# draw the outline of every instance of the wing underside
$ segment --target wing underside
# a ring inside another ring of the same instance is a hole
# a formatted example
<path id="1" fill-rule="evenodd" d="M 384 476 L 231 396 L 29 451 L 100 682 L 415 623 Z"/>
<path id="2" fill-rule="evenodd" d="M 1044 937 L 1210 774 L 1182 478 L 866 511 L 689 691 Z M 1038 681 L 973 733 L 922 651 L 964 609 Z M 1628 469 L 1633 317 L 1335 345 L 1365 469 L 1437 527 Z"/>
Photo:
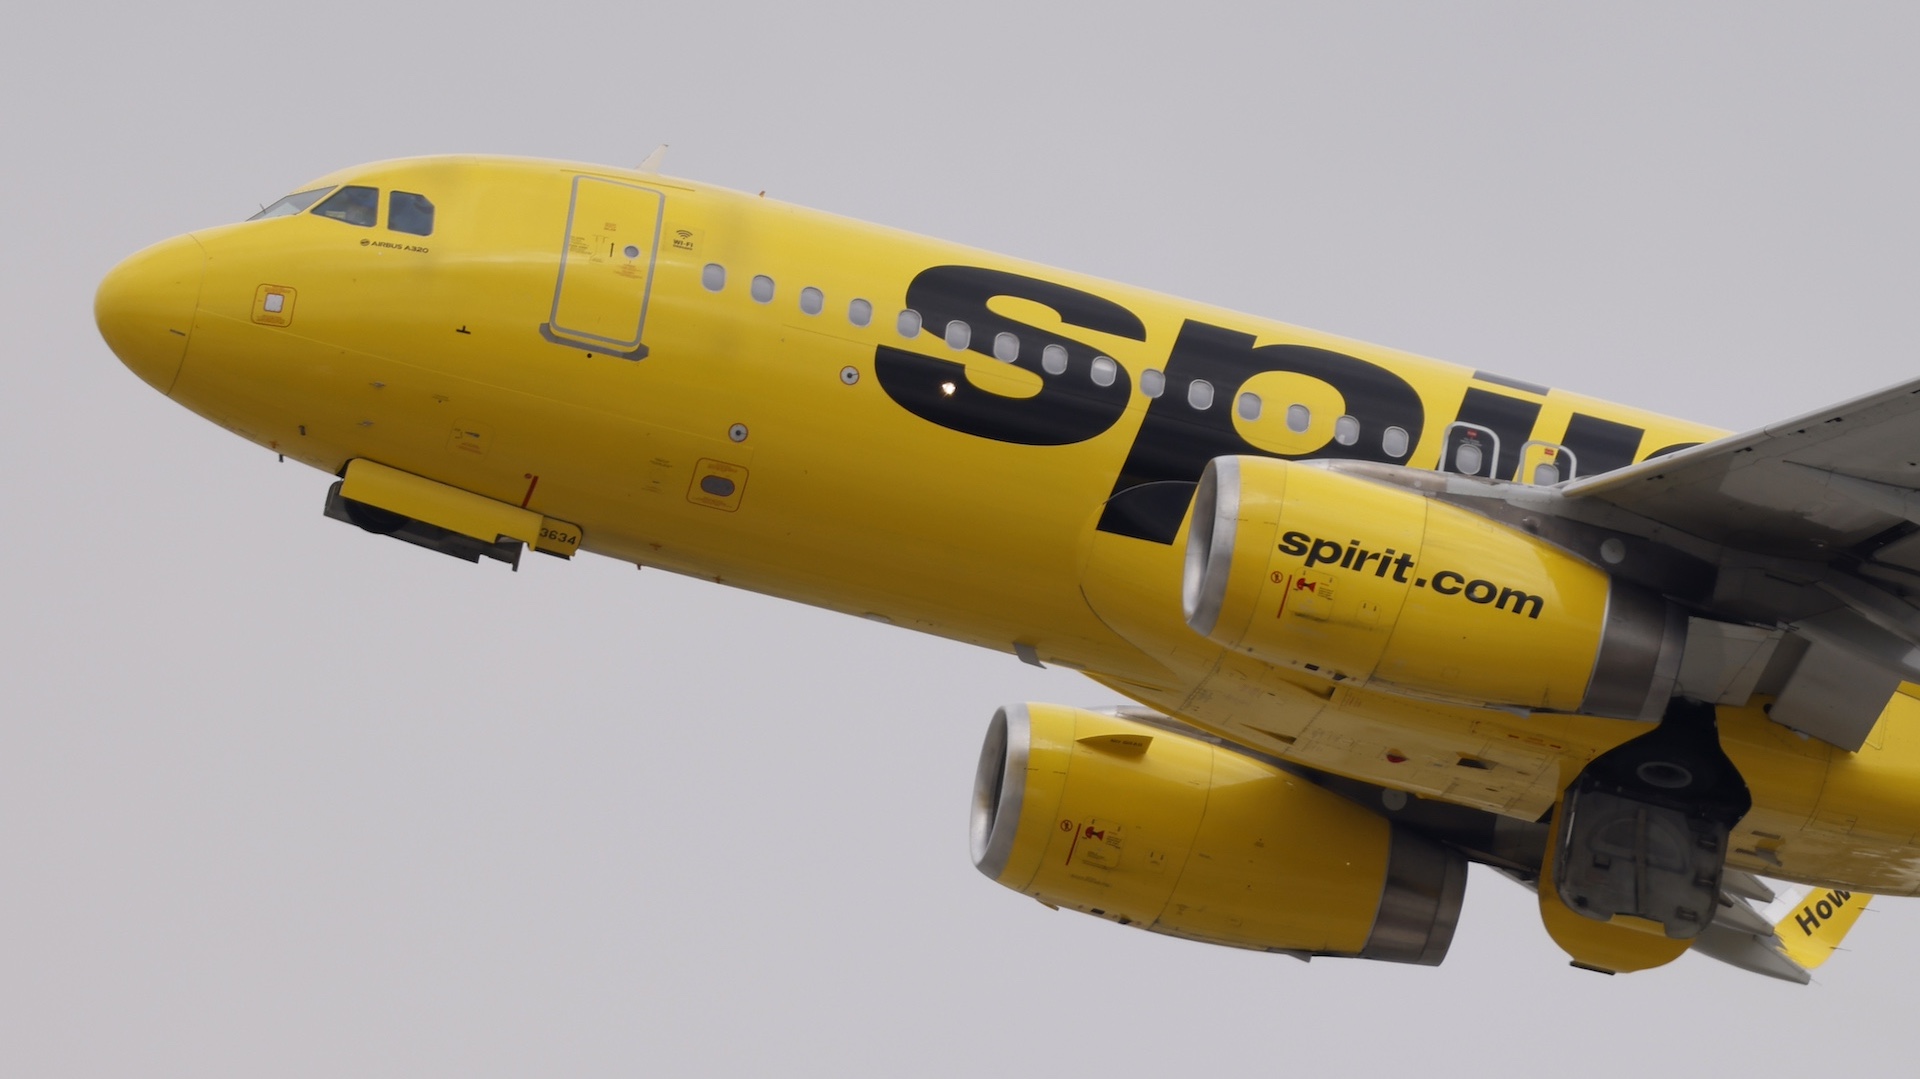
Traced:
<path id="1" fill-rule="evenodd" d="M 1886 702 L 1902 683 L 1920 680 L 1920 490 L 1920 379 L 1804 415 L 1563 486 L 1557 495 L 1567 513 L 1602 511 L 1615 526 L 1666 542 L 1683 541 L 1715 565 L 1713 587 L 1692 600 L 1695 617 L 1687 641 L 1697 677 L 1718 692 L 1700 694 L 1727 704 L 1756 691 L 1776 693 L 1775 720 L 1853 751 L 1861 745 Z"/>

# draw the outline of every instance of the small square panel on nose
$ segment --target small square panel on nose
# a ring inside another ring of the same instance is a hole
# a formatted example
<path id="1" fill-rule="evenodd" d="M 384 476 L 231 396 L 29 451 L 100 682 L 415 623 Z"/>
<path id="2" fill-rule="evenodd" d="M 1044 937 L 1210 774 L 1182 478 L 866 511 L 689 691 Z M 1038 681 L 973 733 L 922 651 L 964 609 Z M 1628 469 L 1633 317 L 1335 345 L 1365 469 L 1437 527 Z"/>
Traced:
<path id="1" fill-rule="evenodd" d="M 295 289 L 287 286 L 264 284 L 257 289 L 253 307 L 252 320 L 258 324 L 283 327 L 291 324 L 297 294 Z"/>

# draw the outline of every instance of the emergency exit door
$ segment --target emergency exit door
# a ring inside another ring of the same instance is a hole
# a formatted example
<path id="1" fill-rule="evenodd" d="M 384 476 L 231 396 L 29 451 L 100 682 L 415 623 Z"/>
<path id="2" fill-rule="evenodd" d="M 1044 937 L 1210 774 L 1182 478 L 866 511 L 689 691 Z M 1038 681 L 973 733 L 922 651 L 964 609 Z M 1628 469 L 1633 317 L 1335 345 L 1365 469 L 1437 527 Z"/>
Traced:
<path id="1" fill-rule="evenodd" d="M 662 192 L 619 181 L 591 176 L 574 177 L 550 319 L 540 330 L 549 341 L 589 351 L 639 360 L 648 354 L 642 340 L 664 202 Z"/>

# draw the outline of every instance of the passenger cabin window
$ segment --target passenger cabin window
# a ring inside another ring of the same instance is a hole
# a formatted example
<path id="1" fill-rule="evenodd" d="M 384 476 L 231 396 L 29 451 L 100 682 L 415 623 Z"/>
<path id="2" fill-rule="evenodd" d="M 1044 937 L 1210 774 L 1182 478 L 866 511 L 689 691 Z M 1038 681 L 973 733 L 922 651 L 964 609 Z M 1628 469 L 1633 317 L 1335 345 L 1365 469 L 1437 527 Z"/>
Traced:
<path id="1" fill-rule="evenodd" d="M 857 298 L 850 301 L 848 309 L 848 318 L 850 323 L 857 327 L 865 327 L 869 325 L 872 319 L 873 309 L 870 302 L 861 298 Z"/>
<path id="2" fill-rule="evenodd" d="M 316 206 L 310 211 L 316 215 L 363 227 L 372 227 L 376 224 L 378 209 L 378 188 L 354 185 L 341 188 Z"/>
<path id="3" fill-rule="evenodd" d="M 1520 463 L 1516 470 L 1516 481 L 1529 476 L 1534 485 L 1552 486 L 1577 476 L 1576 455 L 1564 446 L 1541 440 L 1530 440 L 1522 445 L 1519 455 Z"/>
<path id="4" fill-rule="evenodd" d="M 420 236 L 431 236 L 434 225 L 434 208 L 432 203 L 422 195 L 397 190 L 390 193 L 388 207 L 388 228 L 393 231 Z"/>
<path id="5" fill-rule="evenodd" d="M 334 189 L 330 187 L 323 187 L 289 195 L 264 208 L 247 220 L 259 220 L 278 217 L 296 215 L 308 209 L 321 198 Z"/>
<path id="6" fill-rule="evenodd" d="M 1494 478 L 1500 454 L 1499 437 L 1491 428 L 1456 420 L 1445 431 L 1440 469 L 1466 475 L 1481 475 Z"/>

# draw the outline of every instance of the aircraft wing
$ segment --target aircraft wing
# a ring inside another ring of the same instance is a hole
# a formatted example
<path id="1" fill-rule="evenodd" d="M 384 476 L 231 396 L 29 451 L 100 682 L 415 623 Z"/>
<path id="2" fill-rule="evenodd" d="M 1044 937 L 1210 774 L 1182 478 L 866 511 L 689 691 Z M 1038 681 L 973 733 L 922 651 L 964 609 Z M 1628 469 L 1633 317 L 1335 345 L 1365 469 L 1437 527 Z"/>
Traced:
<path id="1" fill-rule="evenodd" d="M 1811 982 L 1813 972 L 1833 955 L 1873 898 L 1861 892 L 1793 886 L 1779 896 L 1760 878 L 1729 868 L 1725 873 L 1717 918 L 1696 939 L 1692 951 L 1745 970 L 1802 985 Z"/>
<path id="2" fill-rule="evenodd" d="M 1684 532 L 1716 567 L 1711 594 L 1696 598 L 1688 639 L 1725 658 L 1720 669 L 1693 679 L 1690 695 L 1732 703 L 1744 695 L 1716 696 L 1715 690 L 1736 684 L 1755 692 L 1754 672 L 1770 662 L 1779 677 L 1760 680 L 1758 691 L 1778 693 L 1773 719 L 1849 750 L 1859 749 L 1891 694 L 1904 683 L 1920 682 L 1920 499 L 1920 378 L 1785 421 L 1563 485 L 1558 493 L 1564 507 L 1597 510 L 1648 537 Z"/>
<path id="3" fill-rule="evenodd" d="M 1566 485 L 1565 497 L 1602 501 L 1716 544 L 1767 555 L 1826 562 L 1890 530 L 1920 519 L 1920 378 L 1782 422 L 1687 449 Z M 1920 575 L 1920 544 L 1894 552 L 1893 563 Z"/>

